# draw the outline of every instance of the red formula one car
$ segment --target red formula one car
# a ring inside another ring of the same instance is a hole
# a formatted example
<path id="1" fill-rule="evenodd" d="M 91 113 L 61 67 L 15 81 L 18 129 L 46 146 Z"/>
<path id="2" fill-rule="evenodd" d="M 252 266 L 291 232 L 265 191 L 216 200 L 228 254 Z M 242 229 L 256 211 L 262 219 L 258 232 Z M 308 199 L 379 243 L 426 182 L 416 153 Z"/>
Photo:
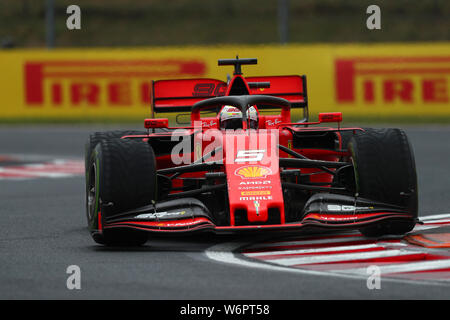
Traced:
<path id="1" fill-rule="evenodd" d="M 177 118 L 190 111 L 190 125 L 185 127 L 169 127 L 167 119 L 146 119 L 144 131 L 120 131 L 98 132 L 91 135 L 86 145 L 86 194 L 88 226 L 95 242 L 108 245 L 137 245 L 145 242 L 150 232 L 176 233 L 202 231 L 221 233 L 279 230 L 299 231 L 308 226 L 328 228 L 351 228 L 360 230 L 366 236 L 407 233 L 415 226 L 418 214 L 418 191 L 413 151 L 405 133 L 399 129 L 379 129 L 341 128 L 342 113 L 320 113 L 317 122 L 308 122 L 306 76 L 286 76 L 242 77 L 241 66 L 245 64 L 256 64 L 256 59 L 237 59 L 219 60 L 219 65 L 234 65 L 234 76 L 226 82 L 210 79 L 159 80 L 153 82 L 153 112 L 177 112 Z M 291 122 L 291 110 L 302 113 L 304 118 L 298 122 Z M 336 122 L 338 127 L 316 125 Z"/>

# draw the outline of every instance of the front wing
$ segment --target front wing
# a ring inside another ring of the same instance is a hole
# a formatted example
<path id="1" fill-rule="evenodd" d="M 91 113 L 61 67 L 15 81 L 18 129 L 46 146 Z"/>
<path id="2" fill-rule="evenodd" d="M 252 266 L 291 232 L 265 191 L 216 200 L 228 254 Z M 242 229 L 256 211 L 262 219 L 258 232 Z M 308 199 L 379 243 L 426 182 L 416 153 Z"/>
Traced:
<path id="1" fill-rule="evenodd" d="M 215 220 L 204 204 L 195 198 L 189 198 L 167 201 L 154 205 L 150 205 L 116 215 L 114 218 L 105 219 L 99 215 L 101 230 L 115 228 L 128 228 L 152 232 L 167 233 L 187 233 L 201 231 L 207 231 L 222 234 L 256 231 L 289 231 L 300 230 L 306 227 L 316 227 L 332 229 L 356 229 L 388 221 L 394 221 L 415 222 L 414 218 L 407 212 L 398 207 L 365 199 L 333 194 L 318 193 L 312 196 L 303 208 L 298 220 L 280 224 L 216 225 Z"/>

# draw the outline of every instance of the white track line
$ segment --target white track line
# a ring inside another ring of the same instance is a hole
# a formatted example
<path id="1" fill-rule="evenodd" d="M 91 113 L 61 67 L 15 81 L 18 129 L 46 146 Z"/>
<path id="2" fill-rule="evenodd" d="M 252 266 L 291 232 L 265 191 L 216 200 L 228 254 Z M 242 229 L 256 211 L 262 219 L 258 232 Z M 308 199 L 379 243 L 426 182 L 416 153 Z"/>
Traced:
<path id="1" fill-rule="evenodd" d="M 309 240 L 287 241 L 283 241 L 267 243 L 262 243 L 264 244 L 259 243 L 251 246 L 246 249 L 248 250 L 253 250 L 264 249 L 272 247 L 276 247 L 302 245 L 326 244 L 329 244 L 345 242 L 355 242 L 363 240 L 366 241 L 371 239 L 360 236 L 350 236 L 352 237 L 336 238 L 329 238 L 313 240 Z"/>
<path id="2" fill-rule="evenodd" d="M 234 242 L 223 243 L 215 245 L 205 250 L 205 255 L 210 259 L 218 262 L 236 265 L 242 267 L 255 268 L 270 271 L 278 271 L 308 275 L 367 280 L 367 268 L 357 268 L 342 270 L 331 270 L 323 271 L 290 267 L 291 263 L 295 262 L 300 265 L 312 264 L 313 259 L 307 259 L 295 257 L 296 260 L 290 258 L 269 260 L 270 264 L 252 257 L 262 257 L 266 255 L 270 255 L 309 252 L 313 251 L 317 252 L 334 250 L 338 250 L 347 247 L 351 249 L 360 248 L 371 248 L 374 244 L 351 245 L 322 248 L 311 248 L 273 251 L 241 253 L 240 248 L 245 248 L 245 251 L 252 251 L 261 250 L 272 247 L 295 245 L 322 244 L 334 244 L 344 242 L 354 242 L 362 240 L 371 240 L 357 235 L 346 237 L 332 237 L 324 239 L 308 240 L 300 240 L 296 241 L 290 240 L 266 243 Z M 450 259 L 448 260 L 425 261 L 396 263 L 380 265 L 381 272 L 385 275 L 418 271 L 419 272 L 429 271 L 450 268 Z M 356 260 L 363 259 L 362 253 L 367 259 L 420 254 L 424 252 L 418 251 L 411 251 L 391 249 L 390 246 L 409 246 L 402 243 L 392 243 L 379 240 L 377 245 L 389 248 L 383 251 L 375 251 L 359 253 L 343 254 L 335 254 L 337 260 L 331 261 L 330 255 L 325 256 L 328 262 L 340 262 L 344 256 L 346 261 L 353 258 Z M 434 285 L 447 287 L 450 281 L 446 280 L 422 279 L 415 280 L 391 277 L 386 277 L 382 280 L 397 283 L 402 283 L 418 285 Z M 445 214 L 431 215 L 420 219 L 426 223 L 430 221 L 440 222 L 445 221 L 450 217 L 450 213 Z M 281 261 L 285 260 L 286 264 L 275 264 L 276 260 Z M 315 263 L 324 262 L 321 258 L 313 262 Z"/>
<path id="3" fill-rule="evenodd" d="M 442 226 L 437 224 L 435 225 L 423 225 L 415 226 L 415 229 L 414 227 L 413 232 L 416 232 L 421 231 L 434 229 L 442 227 Z"/>
<path id="4" fill-rule="evenodd" d="M 254 268 L 268 271 L 289 272 L 287 273 L 300 274 L 314 276 L 321 276 L 367 281 L 367 274 L 362 275 L 358 273 L 352 274 L 347 274 L 339 272 L 332 273 L 327 271 L 319 271 L 274 265 L 262 262 L 255 262 L 240 258 L 238 253 L 236 256 L 233 252 L 249 245 L 251 243 L 245 242 L 229 242 L 215 245 L 205 250 L 205 254 L 208 258 L 217 262 L 235 265 L 241 267 Z M 448 286 L 448 283 L 429 280 L 417 280 L 388 278 L 383 278 L 383 281 L 388 281 L 394 283 L 404 283 L 418 285 L 422 285 L 424 284 L 436 286 Z"/>
<path id="5" fill-rule="evenodd" d="M 37 171 L 28 171 L 25 169 L 8 169 L 4 170 L 3 168 L 0 168 L 0 173 L 14 174 L 19 175 L 27 176 L 31 178 L 35 178 L 44 177 L 53 178 L 68 177 L 81 174 L 82 173 L 59 173 L 55 172 Z"/>
<path id="6" fill-rule="evenodd" d="M 419 216 L 419 220 L 424 221 L 430 222 L 428 221 L 431 220 L 446 219 L 450 219 L 450 213 L 447 213 L 443 214 L 431 215 L 420 217 Z"/>
<path id="7" fill-rule="evenodd" d="M 450 221 L 450 219 L 441 219 L 437 220 L 438 219 L 434 220 L 426 220 L 425 222 L 425 226 L 428 226 L 430 224 L 442 224 L 449 223 Z"/>
<path id="8" fill-rule="evenodd" d="M 422 225 L 418 224 L 414 227 L 413 232 L 421 231 L 426 230 L 438 228 L 442 227 L 442 224 L 446 224 L 450 223 L 450 213 L 445 213 L 447 214 L 440 214 L 421 217 L 418 218 L 425 224 Z"/>
<path id="9" fill-rule="evenodd" d="M 398 243 L 394 242 L 390 243 L 386 242 L 375 243 L 358 245 L 338 246 L 334 246 L 322 248 L 305 249 L 287 250 L 268 251 L 260 252 L 251 252 L 249 253 L 243 252 L 244 255 L 250 257 L 261 257 L 275 255 L 289 255 L 313 253 L 328 252 L 334 252 L 350 250 L 358 250 L 376 248 L 384 248 L 387 246 L 407 246 L 407 244 L 402 243 L 398 242 Z"/>
<path id="10" fill-rule="evenodd" d="M 244 255 L 250 257 L 260 257 L 276 255 L 289 255 L 315 253 L 328 252 L 332 251 L 334 252 L 352 250 L 366 249 L 375 248 L 382 248 L 382 246 L 375 244 L 367 244 L 363 245 L 355 245 L 345 246 L 331 247 L 312 249 L 285 250 L 274 251 L 245 253 L 243 252 Z"/>
<path id="11" fill-rule="evenodd" d="M 277 264 L 287 266 L 302 265 L 324 263 L 329 263 L 333 262 L 335 263 L 351 261 L 362 260 L 391 257 L 397 256 L 397 257 L 401 256 L 417 254 L 422 254 L 418 252 L 399 250 L 385 250 L 383 251 L 361 252 L 356 253 L 338 254 L 322 255 L 316 256 L 294 257 L 283 258 L 274 260 L 271 260 L 271 262 Z"/>
<path id="12" fill-rule="evenodd" d="M 379 266 L 381 274 L 390 274 L 411 272 L 424 271 L 428 271 L 441 269 L 450 268 L 450 259 L 446 260 L 426 261 L 407 263 L 391 265 L 383 265 Z M 330 270 L 330 272 L 334 272 L 346 274 L 358 274 L 362 275 L 367 274 L 367 268 L 353 268 L 355 269 L 337 270 Z"/>
<path id="13" fill-rule="evenodd" d="M 239 258 L 233 252 L 239 248 L 243 247 L 249 244 L 244 242 L 230 242 L 215 245 L 205 250 L 205 255 L 210 259 L 218 262 L 237 265 L 243 267 L 255 268 L 260 269 L 272 271 L 280 271 L 285 272 L 307 274 L 312 275 L 329 276 L 333 276 L 332 274 L 324 272 L 319 271 L 307 270 L 300 269 L 281 266 L 277 266 L 265 263 L 251 261 Z M 358 275 L 344 274 L 340 274 L 337 276 L 344 278 L 360 279 L 362 277 Z"/>
<path id="14" fill-rule="evenodd" d="M 12 166 L 8 166 L 0 167 L 0 180 L 22 180 L 40 178 L 64 178 L 68 177 L 79 176 L 84 173 L 84 161 L 78 160 L 73 160 L 55 159 L 44 163 L 26 164 L 20 164 Z"/>

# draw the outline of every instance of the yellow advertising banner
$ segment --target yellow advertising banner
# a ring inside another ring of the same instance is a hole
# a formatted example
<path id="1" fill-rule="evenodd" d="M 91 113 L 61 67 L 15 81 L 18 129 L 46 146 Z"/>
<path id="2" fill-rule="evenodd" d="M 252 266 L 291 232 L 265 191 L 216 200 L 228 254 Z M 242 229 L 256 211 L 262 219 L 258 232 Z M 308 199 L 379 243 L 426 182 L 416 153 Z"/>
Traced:
<path id="1" fill-rule="evenodd" d="M 258 58 L 258 65 L 242 66 L 244 76 L 285 75 L 307 75 L 309 111 L 313 118 L 320 112 L 342 111 L 345 118 L 369 117 L 380 118 L 396 117 L 417 118 L 450 118 L 450 43 L 417 43 L 413 44 L 292 45 L 146 48 L 100 49 L 12 50 L 0 51 L 0 85 L 1 91 L 0 120 L 17 119 L 95 120 L 110 119 L 142 119 L 151 115 L 151 80 L 183 78 L 213 78 L 226 81 L 227 75 L 233 72 L 232 66 L 218 66 L 217 60 L 223 58 L 234 58 L 237 54 L 242 58 Z"/>

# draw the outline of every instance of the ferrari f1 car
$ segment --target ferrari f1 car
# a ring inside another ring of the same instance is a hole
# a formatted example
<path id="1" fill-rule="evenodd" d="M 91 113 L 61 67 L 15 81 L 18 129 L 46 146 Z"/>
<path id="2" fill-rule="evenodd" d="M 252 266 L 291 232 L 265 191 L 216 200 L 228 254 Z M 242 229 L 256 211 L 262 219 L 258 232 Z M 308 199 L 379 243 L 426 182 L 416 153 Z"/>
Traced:
<path id="1" fill-rule="evenodd" d="M 221 233 L 286 231 L 299 231 L 306 227 L 358 229 L 365 237 L 407 233 L 414 227 L 418 216 L 418 190 L 413 150 L 404 131 L 397 129 L 341 128 L 342 113 L 320 113 L 317 122 L 310 122 L 308 118 L 308 102 L 305 76 L 279 76 L 243 77 L 241 67 L 245 64 L 256 64 L 257 59 L 241 59 L 219 59 L 219 65 L 234 65 L 234 75 L 225 82 L 213 79 L 157 80 L 152 83 L 152 118 L 144 121 L 145 130 L 97 132 L 91 135 L 86 145 L 86 206 L 88 226 L 94 241 L 107 245 L 142 245 L 151 233 L 187 233 L 201 231 Z M 153 113 L 176 113 L 178 119 L 185 111 L 190 118 L 189 126 L 171 128 L 167 118 L 155 118 Z M 291 122 L 291 114 L 294 110 L 302 116 L 298 122 Z M 224 126 L 225 121 L 234 119 L 234 127 Z M 336 127 L 330 127 L 328 123 L 337 123 Z"/>

